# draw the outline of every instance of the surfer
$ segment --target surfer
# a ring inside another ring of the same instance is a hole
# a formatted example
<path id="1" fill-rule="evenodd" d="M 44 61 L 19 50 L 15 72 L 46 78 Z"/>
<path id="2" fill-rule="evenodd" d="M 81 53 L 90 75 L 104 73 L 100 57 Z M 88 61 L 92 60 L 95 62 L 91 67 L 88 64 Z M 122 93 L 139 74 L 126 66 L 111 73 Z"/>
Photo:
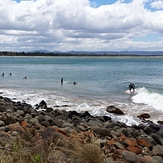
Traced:
<path id="1" fill-rule="evenodd" d="M 2 76 L 4 76 L 4 73 L 2 73 Z"/>
<path id="2" fill-rule="evenodd" d="M 132 88 L 134 92 L 135 90 L 135 85 L 132 83 L 130 83 L 129 85 L 129 89 L 131 92 Z"/>
<path id="3" fill-rule="evenodd" d="M 63 78 L 61 78 L 61 84 L 63 84 Z"/>

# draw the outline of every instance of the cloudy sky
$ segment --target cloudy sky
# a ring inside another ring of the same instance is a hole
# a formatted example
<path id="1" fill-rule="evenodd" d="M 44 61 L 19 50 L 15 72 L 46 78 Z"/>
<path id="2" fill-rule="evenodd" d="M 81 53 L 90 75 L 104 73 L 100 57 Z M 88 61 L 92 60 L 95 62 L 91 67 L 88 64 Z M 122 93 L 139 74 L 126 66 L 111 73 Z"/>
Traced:
<path id="1" fill-rule="evenodd" d="M 34 50 L 65 51 L 77 50 L 80 51 L 108 51 L 141 50 L 163 50 L 163 0 L 0 0 L 0 51 L 30 51 Z"/>

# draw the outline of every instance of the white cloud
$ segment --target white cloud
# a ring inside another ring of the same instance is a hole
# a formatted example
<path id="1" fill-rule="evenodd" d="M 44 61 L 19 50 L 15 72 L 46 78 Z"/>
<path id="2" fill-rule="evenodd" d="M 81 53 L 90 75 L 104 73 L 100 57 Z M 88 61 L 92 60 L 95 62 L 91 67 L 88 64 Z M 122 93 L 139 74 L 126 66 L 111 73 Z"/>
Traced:
<path id="1" fill-rule="evenodd" d="M 158 45 L 152 42 L 133 42 L 131 38 L 148 35 L 150 32 L 163 33 L 162 25 L 163 27 L 163 11 L 161 10 L 155 12 L 148 10 L 144 7 L 146 2 L 151 2 L 147 0 L 134 0 L 129 3 L 124 3 L 119 0 L 115 3 L 111 5 L 104 5 L 97 7 L 93 7 L 89 0 L 39 0 L 21 1 L 20 3 L 16 3 L 16 1 L 5 0 L 0 2 L 0 50 L 14 50 L 18 51 L 27 50 L 45 49 L 53 51 L 56 50 L 66 51 L 71 50 L 131 50 L 140 48 L 142 50 L 148 50 L 150 44 L 150 49 L 156 50 L 163 48 L 158 41 Z M 163 1 L 156 1 L 150 4 L 154 6 Z M 13 45 L 7 45 L 7 42 Z"/>
<path id="2" fill-rule="evenodd" d="M 163 1 L 161 0 L 155 0 L 155 1 L 151 3 L 151 7 L 158 9 L 163 9 Z"/>

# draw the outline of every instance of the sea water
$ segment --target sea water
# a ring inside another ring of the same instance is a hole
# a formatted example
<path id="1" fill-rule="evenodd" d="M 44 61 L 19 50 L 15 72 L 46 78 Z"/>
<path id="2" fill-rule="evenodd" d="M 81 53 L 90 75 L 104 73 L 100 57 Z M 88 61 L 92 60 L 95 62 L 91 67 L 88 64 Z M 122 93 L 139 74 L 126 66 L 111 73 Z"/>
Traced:
<path id="1" fill-rule="evenodd" d="M 163 119 L 163 57 L 0 57 L 0 74 L 4 73 L 4 76 L 0 76 L 0 94 L 3 96 L 8 97 L 16 101 L 24 101 L 34 106 L 42 100 L 46 101 L 49 107 L 64 109 L 68 111 L 75 110 L 78 112 L 88 111 L 95 116 L 106 115 L 111 117 L 112 119 L 124 122 L 129 125 L 141 123 L 137 116 L 143 113 L 147 113 L 151 115 L 150 120 L 156 122 Z M 107 112 L 106 108 L 111 105 L 114 105 L 123 111 L 126 115 L 120 116 L 115 115 Z M 133 92 L 129 92 L 128 85 L 133 82 L 137 89 Z M 61 78 L 63 78 L 63 84 L 61 84 Z M 78 83 L 75 85 L 72 83 L 74 82 Z M 27 79 L 23 79 L 26 75 Z"/>

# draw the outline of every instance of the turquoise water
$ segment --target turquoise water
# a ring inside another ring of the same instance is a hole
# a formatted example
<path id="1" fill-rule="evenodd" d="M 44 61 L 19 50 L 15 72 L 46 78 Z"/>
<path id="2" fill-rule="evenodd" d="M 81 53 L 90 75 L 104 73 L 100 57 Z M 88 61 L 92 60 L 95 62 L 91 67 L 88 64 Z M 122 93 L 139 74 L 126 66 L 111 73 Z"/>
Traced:
<path id="1" fill-rule="evenodd" d="M 163 58 L 149 57 L 0 57 L 0 71 L 6 75 L 0 78 L 0 91 L 3 96 L 7 96 L 19 100 L 23 100 L 34 105 L 40 101 L 38 100 L 45 99 L 48 103 L 48 105 L 52 106 L 66 104 L 70 104 L 70 107 L 63 109 L 72 110 L 83 111 L 87 110 L 96 115 L 108 114 L 104 111 L 108 105 L 113 104 L 123 110 L 126 114 L 126 119 L 131 119 L 131 121 L 138 122 L 137 115 L 146 111 L 152 115 L 152 120 L 158 120 L 158 115 L 160 120 L 163 118 Z M 128 90 L 128 86 L 131 81 L 136 85 L 136 92 L 130 94 Z M 63 76 L 64 82 L 62 86 L 60 81 Z M 74 80 L 78 84 L 73 85 Z M 26 75 L 27 79 L 23 79 Z M 119 119 L 123 119 L 122 117 L 118 117 Z"/>

